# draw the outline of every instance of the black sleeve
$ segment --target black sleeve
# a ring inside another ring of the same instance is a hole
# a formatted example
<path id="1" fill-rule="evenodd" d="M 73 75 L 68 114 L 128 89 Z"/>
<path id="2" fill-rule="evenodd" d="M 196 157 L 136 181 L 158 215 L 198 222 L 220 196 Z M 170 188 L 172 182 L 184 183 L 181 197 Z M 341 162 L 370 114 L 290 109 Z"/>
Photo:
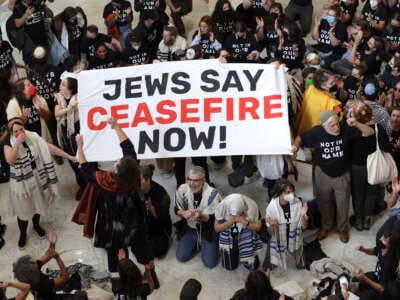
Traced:
<path id="1" fill-rule="evenodd" d="M 380 125 L 378 123 L 378 136 L 379 146 L 381 150 L 391 153 L 392 151 L 392 145 L 389 141 L 389 139 L 385 129 Z"/>
<path id="2" fill-rule="evenodd" d="M 342 42 L 348 41 L 347 40 L 347 31 L 343 23 L 340 22 L 340 23 L 336 25 L 335 30 L 335 37 L 341 41 Z"/>
<path id="3" fill-rule="evenodd" d="M 302 147 L 308 147 L 312 148 L 314 147 L 315 139 L 314 137 L 317 135 L 318 127 L 314 127 L 309 130 L 305 132 L 300 136 L 302 141 Z"/>
<path id="4" fill-rule="evenodd" d="M 384 286 L 387 286 L 388 283 L 396 278 L 398 263 L 396 260 L 389 257 L 384 257 L 382 258 L 383 262 L 383 265 L 381 270 L 381 274 L 379 283 Z"/>

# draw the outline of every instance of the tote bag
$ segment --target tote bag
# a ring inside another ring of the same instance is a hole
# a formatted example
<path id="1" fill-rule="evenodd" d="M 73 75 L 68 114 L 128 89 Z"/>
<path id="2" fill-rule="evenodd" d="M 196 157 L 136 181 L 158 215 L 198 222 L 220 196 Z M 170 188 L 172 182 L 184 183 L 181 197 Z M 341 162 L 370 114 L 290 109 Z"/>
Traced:
<path id="1" fill-rule="evenodd" d="M 397 169 L 396 164 L 391 154 L 380 150 L 378 138 L 378 127 L 375 123 L 376 145 L 376 151 L 367 156 L 367 165 L 368 183 L 372 185 L 390 182 L 393 176 L 397 176 Z"/>

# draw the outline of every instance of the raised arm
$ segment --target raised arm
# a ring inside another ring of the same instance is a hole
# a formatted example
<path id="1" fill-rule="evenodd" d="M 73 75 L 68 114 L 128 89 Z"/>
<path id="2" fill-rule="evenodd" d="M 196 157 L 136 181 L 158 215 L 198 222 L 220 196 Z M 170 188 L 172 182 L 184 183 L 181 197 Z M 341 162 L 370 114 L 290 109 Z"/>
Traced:
<path id="1" fill-rule="evenodd" d="M 119 125 L 114 119 L 115 118 L 111 117 L 108 119 L 108 123 L 114 128 L 116 133 L 117 133 L 118 138 L 121 143 L 128 139 L 128 137 L 124 131 L 123 131 Z"/>
<path id="2" fill-rule="evenodd" d="M 3 288 L 4 290 L 8 287 L 12 287 L 19 290 L 19 291 L 15 297 L 14 299 L 17 300 L 25 300 L 29 293 L 31 287 L 30 284 L 25 283 L 21 282 L 13 281 L 10 282 L 6 281 L 4 282 L 0 282 L 0 288 Z"/>

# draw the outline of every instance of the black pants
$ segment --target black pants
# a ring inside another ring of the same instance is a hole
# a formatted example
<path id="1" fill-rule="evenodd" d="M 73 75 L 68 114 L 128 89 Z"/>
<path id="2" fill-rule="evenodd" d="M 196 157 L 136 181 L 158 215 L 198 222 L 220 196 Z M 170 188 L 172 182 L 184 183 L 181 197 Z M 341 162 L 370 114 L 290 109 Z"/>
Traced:
<path id="1" fill-rule="evenodd" d="M 235 170 L 242 164 L 242 160 L 246 170 L 246 174 L 244 174 L 248 177 L 251 177 L 253 173 L 257 170 L 253 160 L 253 156 L 249 155 L 242 156 L 242 155 L 231 156 L 232 164 L 232 169 Z"/>
<path id="2" fill-rule="evenodd" d="M 177 29 L 179 35 L 183 36 L 185 33 L 185 26 L 183 22 L 182 17 L 183 16 L 182 12 L 172 12 L 171 14 L 174 24 Z M 173 1 L 175 7 L 178 8 L 177 5 L 181 5 L 182 9 L 184 7 L 185 14 L 191 13 L 193 4 L 193 0 L 183 0 L 181 1 L 176 1 L 178 2 Z"/>
<path id="3" fill-rule="evenodd" d="M 174 158 L 174 160 L 175 168 L 174 166 L 175 175 L 177 183 L 177 187 L 178 187 L 186 182 L 186 158 L 178 157 L 179 158 Z M 200 166 L 204 169 L 207 183 L 210 183 L 209 171 L 207 163 L 207 157 L 192 157 L 192 164 L 198 166 Z"/>
<path id="4" fill-rule="evenodd" d="M 165 233 L 166 234 L 154 235 L 152 236 L 150 241 L 154 257 L 160 258 L 166 255 L 169 249 L 169 244 L 170 236 L 169 236 Z"/>

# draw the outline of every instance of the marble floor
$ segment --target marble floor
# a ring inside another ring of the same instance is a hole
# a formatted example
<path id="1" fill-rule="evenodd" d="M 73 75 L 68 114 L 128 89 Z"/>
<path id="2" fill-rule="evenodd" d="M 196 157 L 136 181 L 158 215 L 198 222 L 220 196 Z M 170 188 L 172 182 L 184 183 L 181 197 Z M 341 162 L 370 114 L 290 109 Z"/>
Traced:
<path id="1" fill-rule="evenodd" d="M 235 271 L 225 271 L 219 265 L 212 270 L 204 269 L 198 255 L 184 265 L 176 261 L 175 257 L 176 241 L 174 240 L 168 254 L 165 258 L 155 261 L 161 287 L 152 294 L 148 299 L 177 299 L 183 283 L 189 278 L 197 278 L 204 286 L 198 299 L 227 299 L 232 296 L 235 291 L 243 286 L 240 269 Z M 58 167 L 60 197 L 53 204 L 48 215 L 42 217 L 42 224 L 48 230 L 55 230 L 59 237 L 58 249 L 62 252 L 67 264 L 71 264 L 79 260 L 96 266 L 96 268 L 106 270 L 106 260 L 105 253 L 101 250 L 93 248 L 92 241 L 82 236 L 82 227 L 71 222 L 71 217 L 77 203 L 74 199 L 74 195 L 77 189 L 70 166 L 66 163 Z M 332 233 L 327 239 L 322 242 L 322 248 L 328 256 L 345 261 L 350 262 L 364 270 L 373 270 L 375 263 L 375 259 L 359 253 L 354 249 L 358 245 L 372 246 L 374 242 L 375 232 L 386 218 L 383 214 L 374 224 L 370 231 L 357 232 L 352 228 L 350 242 L 346 244 L 340 242 L 336 233 Z M 0 281 L 12 279 L 12 263 L 19 257 L 26 254 L 38 257 L 43 253 L 47 246 L 47 242 L 38 238 L 29 225 L 29 240 L 24 251 L 17 250 L 17 242 L 19 234 L 15 218 L 10 218 L 1 213 L 4 223 L 8 226 L 4 237 L 7 243 L 0 251 Z M 226 177 L 231 171 L 229 162 L 221 170 L 215 170 L 210 161 L 211 179 L 224 195 L 234 192 L 244 193 L 257 201 L 263 214 L 265 214 L 266 198 L 266 191 L 262 186 L 261 178 L 250 184 L 233 189 L 228 185 Z M 50 6 L 57 15 L 66 5 L 81 6 L 88 15 L 89 24 L 97 24 L 103 32 L 102 9 L 108 1 L 104 0 L 73 0 L 67 1 L 55 0 Z M 290 264 L 287 272 L 277 269 L 272 272 L 271 279 L 274 286 L 279 285 L 294 279 L 305 291 L 313 279 L 307 270 L 299 271 L 295 269 L 294 264 Z M 297 194 L 308 200 L 312 197 L 311 184 L 311 169 L 309 164 L 297 163 L 299 171 L 299 181 L 295 183 Z M 210 9 L 203 0 L 194 0 L 193 14 L 184 18 L 188 31 L 194 30 L 195 25 L 201 16 L 209 13 Z M 175 178 L 164 179 L 156 170 L 154 179 L 164 186 L 173 198 L 176 185 Z M 0 184 L 0 202 L 3 213 L 9 200 L 8 183 Z M 9 13 L 3 4 L 0 8 L 0 23 L 5 37 L 5 22 Z M 321 11 L 322 1 L 314 1 L 316 14 Z M 172 209 L 173 221 L 177 220 Z M 231 3 L 236 4 L 240 2 L 236 0 Z M 281 1 L 285 6 L 288 1 Z"/>

